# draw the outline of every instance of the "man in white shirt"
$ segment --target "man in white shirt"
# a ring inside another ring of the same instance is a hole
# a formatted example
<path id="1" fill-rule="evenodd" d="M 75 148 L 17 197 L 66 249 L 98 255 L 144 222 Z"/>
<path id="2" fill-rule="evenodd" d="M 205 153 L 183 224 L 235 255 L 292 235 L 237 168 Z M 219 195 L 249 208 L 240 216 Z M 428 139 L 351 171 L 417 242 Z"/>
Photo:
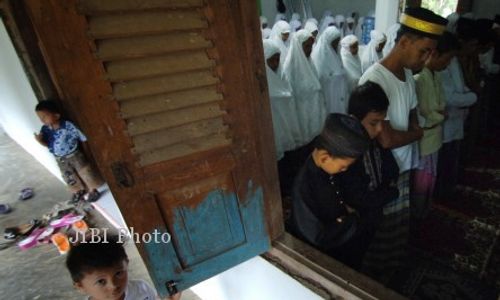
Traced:
<path id="1" fill-rule="evenodd" d="M 416 109 L 417 99 L 412 71 L 418 71 L 422 69 L 426 60 L 436 46 L 438 37 L 444 32 L 447 20 L 426 9 L 420 8 L 407 8 L 400 18 L 401 27 L 398 32 L 395 46 L 387 56 L 370 67 L 361 78 L 359 84 L 371 81 L 380 85 L 389 99 L 389 105 L 386 120 L 378 140 L 384 148 L 393 149 L 393 154 L 400 169 L 400 175 L 398 179 L 399 198 L 388 203 L 384 208 L 384 216 L 373 242 L 381 250 L 369 249 L 365 259 L 372 260 L 370 256 L 377 257 L 381 263 L 374 267 L 372 274 L 378 275 L 381 280 L 387 279 L 395 269 L 403 264 L 406 253 L 406 247 L 409 236 L 409 221 L 410 199 L 409 195 L 410 177 L 410 171 L 418 160 L 416 141 L 422 137 L 424 131 L 418 124 Z"/>

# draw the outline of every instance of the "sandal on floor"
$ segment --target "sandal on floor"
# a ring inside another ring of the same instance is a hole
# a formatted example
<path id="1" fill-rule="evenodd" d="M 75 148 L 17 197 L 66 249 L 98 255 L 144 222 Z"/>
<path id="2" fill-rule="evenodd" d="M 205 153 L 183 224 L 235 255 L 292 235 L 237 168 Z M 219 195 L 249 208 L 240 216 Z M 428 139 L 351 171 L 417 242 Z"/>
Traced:
<path id="1" fill-rule="evenodd" d="M 100 193 L 97 189 L 93 189 L 93 190 L 89 192 L 89 193 L 84 196 L 84 200 L 88 202 L 93 202 L 97 201 L 100 197 L 101 194 Z"/>
<path id="2" fill-rule="evenodd" d="M 0 204 L 0 214 L 7 214 L 11 212 L 11 208 L 10 205 L 6 204 Z"/>
<path id="3" fill-rule="evenodd" d="M 78 191 L 73 194 L 71 199 L 70 202 L 74 204 L 79 202 L 79 201 L 83 199 L 84 195 L 86 194 L 86 190 L 83 189 Z"/>
<path id="4" fill-rule="evenodd" d="M 34 195 L 34 193 L 33 188 L 23 188 L 19 193 L 19 200 L 23 200 L 21 201 L 27 200 L 33 197 Z"/>
<path id="5" fill-rule="evenodd" d="M 27 238 L 22 240 L 17 244 L 21 250 L 26 250 L 30 249 L 34 247 L 38 244 L 38 241 L 50 235 L 54 230 L 55 229 L 49 226 L 50 227 L 46 227 L 38 228 L 31 233 Z"/>
<path id="6" fill-rule="evenodd" d="M 51 239 L 52 243 L 55 245 L 58 250 L 60 254 L 65 254 L 69 251 L 71 246 L 67 235 L 63 233 L 57 233 L 53 235 L 52 234 Z"/>
<path id="7" fill-rule="evenodd" d="M 54 220 L 49 223 L 51 227 L 57 228 L 64 227 L 72 224 L 83 219 L 85 217 L 81 215 L 76 215 L 72 213 L 71 213 L 69 214 L 68 214 L 59 219 Z"/>
<path id="8" fill-rule="evenodd" d="M 17 238 L 17 237 L 30 235 L 35 229 L 41 225 L 41 221 L 34 219 L 29 222 L 29 223 L 25 224 L 15 227 L 10 227 L 5 229 L 4 232 L 4 238 L 8 240 L 12 240 Z"/>

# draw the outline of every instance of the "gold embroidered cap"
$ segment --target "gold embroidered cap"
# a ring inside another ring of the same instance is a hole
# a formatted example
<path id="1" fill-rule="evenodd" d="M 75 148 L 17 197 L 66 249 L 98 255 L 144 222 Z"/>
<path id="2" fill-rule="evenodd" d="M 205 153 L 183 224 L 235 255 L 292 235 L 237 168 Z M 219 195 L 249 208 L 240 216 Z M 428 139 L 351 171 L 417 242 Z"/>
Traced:
<path id="1" fill-rule="evenodd" d="M 442 35 L 446 28 L 444 25 L 435 24 L 427 21 L 421 20 L 419 19 L 403 13 L 400 18 L 400 23 L 410 28 L 427 33 L 437 35 Z"/>
<path id="2" fill-rule="evenodd" d="M 400 17 L 400 24 L 412 30 L 420 33 L 427 36 L 432 37 L 436 37 L 441 36 L 446 29 L 446 25 L 448 21 L 444 18 L 438 15 L 427 9 L 419 7 L 414 8 L 406 8 L 404 12 Z"/>

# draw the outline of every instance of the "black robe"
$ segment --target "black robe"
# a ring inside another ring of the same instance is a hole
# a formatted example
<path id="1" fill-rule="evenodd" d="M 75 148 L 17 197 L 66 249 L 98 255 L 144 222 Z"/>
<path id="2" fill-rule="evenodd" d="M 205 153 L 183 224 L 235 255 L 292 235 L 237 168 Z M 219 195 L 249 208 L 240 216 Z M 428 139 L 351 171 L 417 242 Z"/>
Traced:
<path id="1" fill-rule="evenodd" d="M 292 203 L 291 230 L 293 234 L 316 247 L 320 250 L 329 254 L 333 251 L 347 242 L 355 234 L 357 222 L 357 215 L 348 213 L 336 182 L 336 175 L 330 175 L 317 166 L 311 156 L 307 160 L 295 179 L 292 194 Z"/>

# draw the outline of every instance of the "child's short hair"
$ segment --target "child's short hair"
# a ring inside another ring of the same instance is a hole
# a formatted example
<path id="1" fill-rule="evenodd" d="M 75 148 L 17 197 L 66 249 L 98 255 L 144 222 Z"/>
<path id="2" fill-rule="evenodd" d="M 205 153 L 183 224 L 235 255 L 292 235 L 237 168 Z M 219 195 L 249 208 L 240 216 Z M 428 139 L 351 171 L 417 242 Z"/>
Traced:
<path id="1" fill-rule="evenodd" d="M 35 108 L 35 111 L 45 111 L 56 114 L 61 114 L 62 112 L 57 102 L 49 99 L 50 100 L 43 100 L 38 103 Z"/>
<path id="2" fill-rule="evenodd" d="M 74 282 L 80 282 L 84 277 L 86 273 L 90 273 L 96 270 L 103 269 L 115 266 L 124 261 L 128 261 L 128 257 L 122 244 L 117 237 L 107 237 L 107 243 L 103 242 L 93 243 L 89 241 L 85 243 L 81 243 L 71 248 L 66 259 L 66 265 Z M 102 237 L 100 241 L 105 241 Z"/>
<path id="3" fill-rule="evenodd" d="M 348 114 L 352 115 L 361 121 L 364 119 L 369 112 L 383 112 L 387 111 L 389 105 L 389 101 L 385 93 L 381 87 L 377 84 L 368 80 L 367 82 L 357 87 L 351 94 L 349 101 Z"/>
<path id="4" fill-rule="evenodd" d="M 356 158 L 365 152 L 369 145 L 370 140 L 366 131 L 360 122 L 351 116 L 335 113 L 333 113 L 328 115 L 321 133 L 315 138 L 315 148 L 326 150 L 331 156 L 339 158 Z"/>

